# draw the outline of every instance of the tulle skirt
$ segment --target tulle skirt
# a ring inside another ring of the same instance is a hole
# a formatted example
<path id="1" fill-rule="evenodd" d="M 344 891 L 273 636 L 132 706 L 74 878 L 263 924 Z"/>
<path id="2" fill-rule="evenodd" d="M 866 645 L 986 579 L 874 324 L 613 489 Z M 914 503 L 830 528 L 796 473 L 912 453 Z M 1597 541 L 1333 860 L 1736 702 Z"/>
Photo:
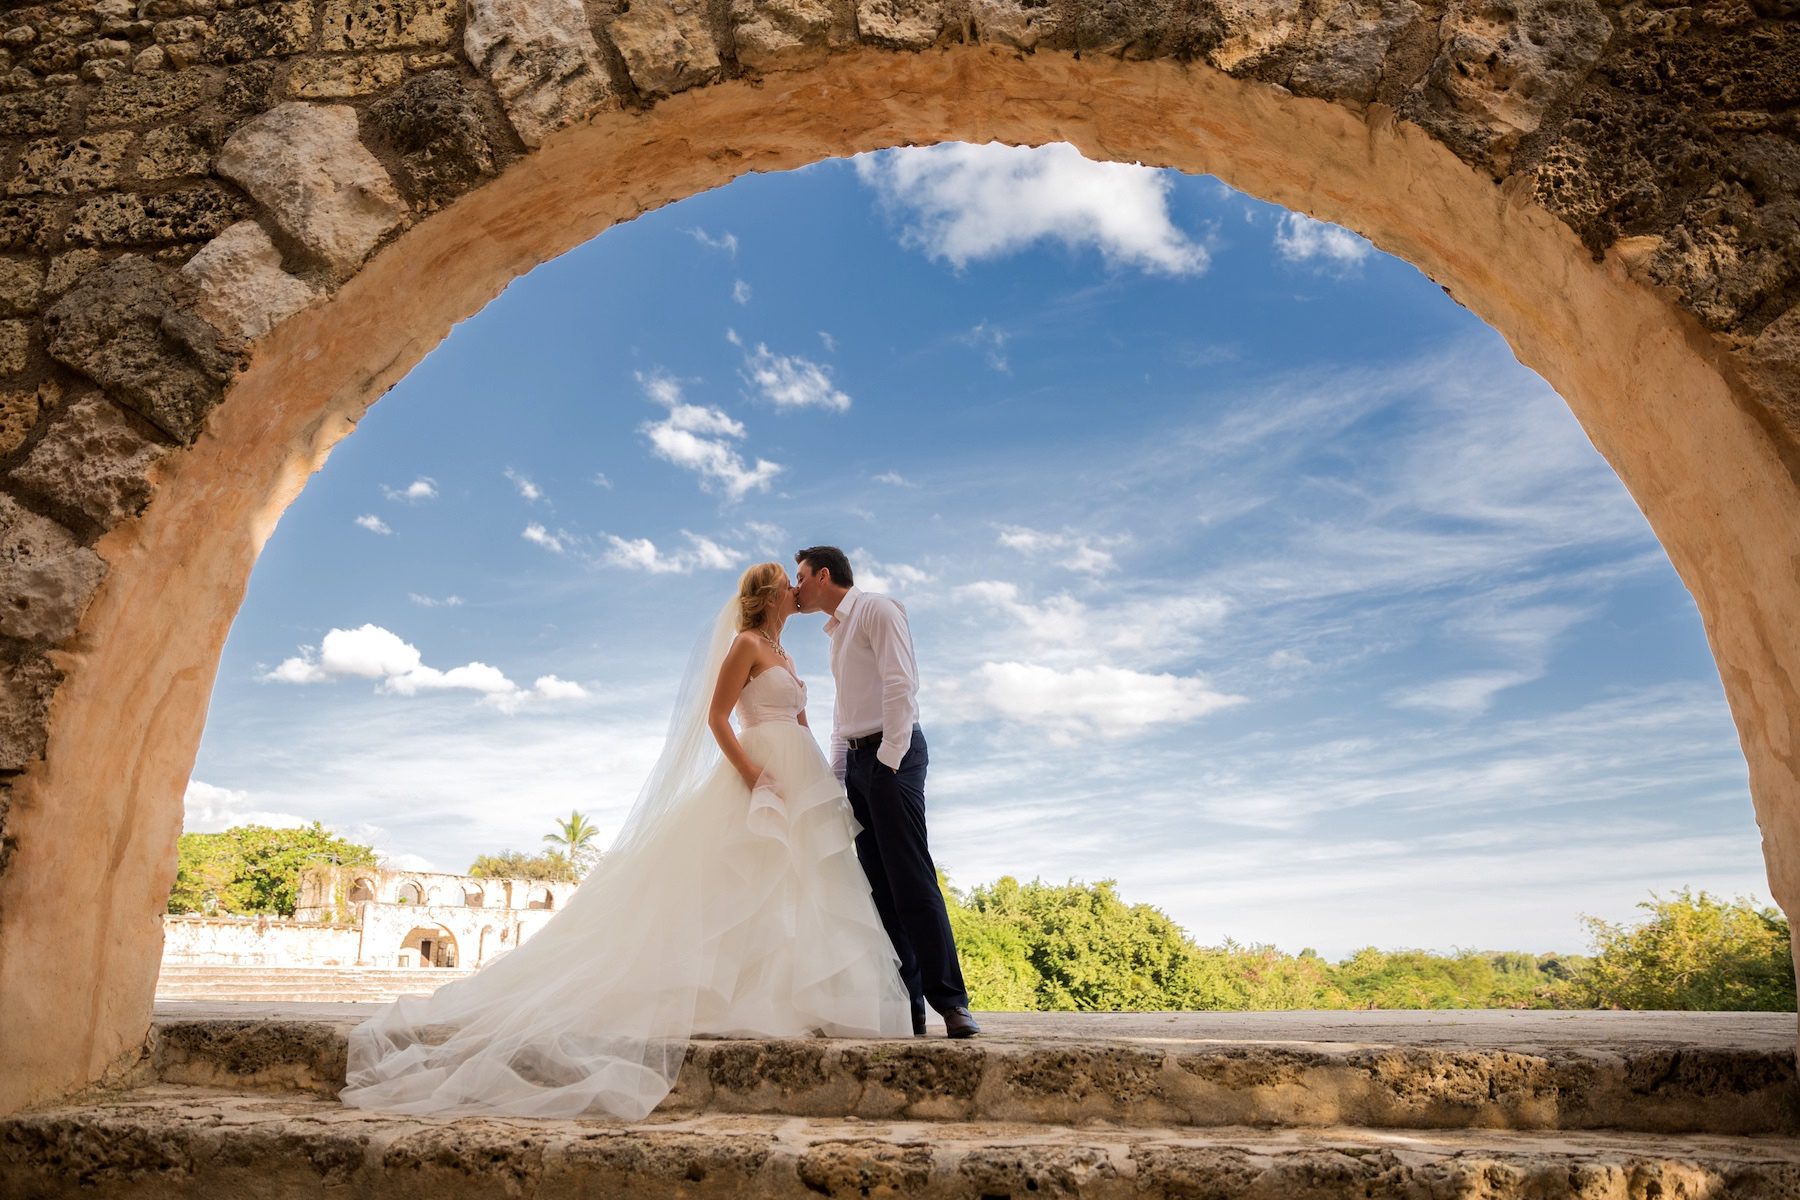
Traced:
<path id="1" fill-rule="evenodd" d="M 553 1117 L 602 1114 L 635 1121 L 647 1115 L 671 1089 L 691 1036 L 911 1036 L 910 1008 L 891 943 L 882 926 L 853 846 L 859 827 L 815 740 L 805 727 L 776 721 L 752 726 L 739 736 L 748 754 L 765 767 L 764 783 L 752 790 L 723 762 L 650 829 L 605 855 L 566 905 L 528 941 L 426 997 L 401 997 L 351 1032 L 344 1104 L 401 1113 L 477 1113 Z"/>

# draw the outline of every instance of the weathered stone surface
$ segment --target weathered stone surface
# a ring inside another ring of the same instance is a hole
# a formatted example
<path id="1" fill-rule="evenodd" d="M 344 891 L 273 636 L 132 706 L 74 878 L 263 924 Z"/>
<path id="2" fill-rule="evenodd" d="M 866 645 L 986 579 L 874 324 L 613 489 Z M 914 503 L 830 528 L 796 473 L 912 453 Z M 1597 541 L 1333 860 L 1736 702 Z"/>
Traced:
<path id="1" fill-rule="evenodd" d="M 1264 67 L 1275 60 L 1300 31 L 1301 0 L 1213 0 L 1220 27 L 1220 38 L 1208 54 L 1208 60 L 1218 68 L 1232 73 L 1264 76 Z"/>
<path id="2" fill-rule="evenodd" d="M 1744 354 L 1750 384 L 1762 402 L 1790 427 L 1800 428 L 1800 305 L 1796 305 L 1785 314 L 1768 324 Z"/>
<path id="3" fill-rule="evenodd" d="M 623 57 L 635 87 L 645 96 L 665 96 L 716 79 L 722 65 L 706 20 L 706 12 L 699 0 L 637 0 L 608 26 L 608 34 Z"/>
<path id="4" fill-rule="evenodd" d="M 0 316 L 11 317 L 31 315 L 37 312 L 45 278 L 45 269 L 38 260 L 24 258 L 0 258 Z"/>
<path id="5" fill-rule="evenodd" d="M 233 225 L 193 256 L 178 273 L 194 313 L 238 345 L 254 342 L 282 320 L 314 300 L 319 294 L 313 287 L 283 271 L 280 254 L 263 228 L 252 220 Z"/>
<path id="6" fill-rule="evenodd" d="M 83 276 L 44 315 L 50 356 L 90 378 L 177 440 L 191 444 L 222 391 L 218 382 L 200 369 L 188 350 L 163 334 L 163 322 L 171 302 L 171 281 L 166 271 L 141 257 L 128 254 Z"/>
<path id="7" fill-rule="evenodd" d="M 207 97 L 211 80 L 205 72 L 176 72 L 126 76 L 107 82 L 89 104 L 86 126 L 91 130 L 145 122 L 165 121 L 196 106 Z"/>
<path id="8" fill-rule="evenodd" d="M 969 15 L 980 41 L 1008 46 L 1025 51 L 1035 50 L 1044 34 L 1040 22 L 1045 10 L 1037 8 L 1028 9 L 1016 0 L 969 0 Z"/>
<path id="9" fill-rule="evenodd" d="M 12 374 L 24 371 L 29 364 L 31 342 L 31 327 L 26 321 L 0 321 L 0 374 Z"/>
<path id="10" fill-rule="evenodd" d="M 0 662 L 0 770 L 18 771 L 43 755 L 47 735 L 46 715 L 50 699 L 64 675 L 45 657 L 37 655 L 18 663 Z"/>
<path id="11" fill-rule="evenodd" d="M 791 69 L 822 60 L 832 49 L 855 42 L 854 26 L 830 0 L 734 0 L 731 13 L 735 29 L 736 54 L 740 63 L 751 70 L 768 72 Z M 1009 0 L 976 0 L 976 5 L 988 5 L 997 11 L 1004 7 L 1008 13 L 1020 12 Z M 1014 40 L 1007 43 L 1029 49 L 1029 43 Z M 1003 40 L 1005 35 L 995 33 L 996 40 Z M 996 14 L 996 25 L 1004 23 Z M 1016 24 L 1025 25 L 1022 16 Z"/>
<path id="12" fill-rule="evenodd" d="M 105 564 L 93 550 L 80 544 L 66 528 L 21 507 L 13 498 L 0 493 L 0 595 L 7 599 L 0 607 L 0 634 L 39 646 L 56 646 L 68 638 L 93 592 L 105 574 Z"/>
<path id="13" fill-rule="evenodd" d="M 327 50 L 360 50 L 450 46 L 454 44 L 459 15 L 456 0 L 324 0 L 323 48 Z"/>
<path id="14" fill-rule="evenodd" d="M 6 188 L 8 194 L 61 193 L 96 191 L 114 186 L 134 135 L 127 132 L 89 134 L 74 140 L 42 140 L 27 145 L 19 156 L 16 172 Z"/>
<path id="15" fill-rule="evenodd" d="M 20 486 L 65 510 L 79 512 L 103 530 L 140 511 L 151 495 L 148 470 L 169 448 L 146 439 L 123 413 L 102 395 L 88 394 L 73 399 L 57 412 L 42 438 L 10 476 Z"/>
<path id="16" fill-rule="evenodd" d="M 225 139 L 217 124 L 203 123 L 158 128 L 145 133 L 140 140 L 135 170 L 140 179 L 150 182 L 208 173 Z"/>
<path id="17" fill-rule="evenodd" d="M 493 84 L 517 133 L 528 146 L 538 146 L 548 134 L 587 117 L 612 100 L 612 88 L 587 22 L 586 12 L 577 0 L 470 0 L 464 43 L 468 58 Z"/>
<path id="18" fill-rule="evenodd" d="M 1389 51 L 1402 32 L 1423 17 L 1423 11 L 1414 0 L 1339 0 L 1324 6 L 1316 17 L 1289 76 L 1288 85 L 1296 94 L 1367 102 L 1375 98 Z"/>
<path id="19" fill-rule="evenodd" d="M 19 447 L 34 428 L 46 403 L 53 399 L 52 390 L 47 384 L 32 388 L 16 389 L 0 392 L 0 455 L 10 454 Z"/>
<path id="20" fill-rule="evenodd" d="M 1506 174 L 1513 150 L 1523 136 L 1533 133 L 1550 108 L 1582 82 L 1612 33 L 1612 26 L 1595 0 L 1453 0 L 1441 23 L 1442 46 L 1428 73 L 1402 106 L 1402 115 L 1425 127 L 1466 160 L 1487 166 L 1497 177 Z"/>
<path id="21" fill-rule="evenodd" d="M 370 106 L 367 116 L 372 130 L 399 154 L 402 180 L 417 203 L 431 210 L 466 192 L 480 179 L 494 175 L 514 155 L 509 140 L 502 135 L 503 120 L 484 90 L 474 87 L 456 71 L 437 71 L 414 77 L 390 95 Z"/>
<path id="22" fill-rule="evenodd" d="M 862 40 L 875 45 L 904 50 L 921 50 L 935 42 L 944 25 L 944 7 L 938 0 L 857 0 L 856 11 L 857 29 Z"/>
<path id="23" fill-rule="evenodd" d="M 0 96 L 0 137 L 26 134 L 45 134 L 58 132 L 67 121 L 71 110 L 71 88 L 57 88 L 38 91 L 21 92 Z"/>
<path id="24" fill-rule="evenodd" d="M 47 199 L 26 197 L 10 198 L 0 199 L 0 250 L 43 250 L 49 247 L 56 233 L 59 217 L 56 206 Z"/>
<path id="25" fill-rule="evenodd" d="M 130 246 L 174 242 L 192 242 L 210 239 L 244 214 L 244 205 L 240 198 L 214 184 L 206 183 L 158 193 L 121 192 L 96 195 L 77 203 L 65 234 L 71 243 L 104 246 Z"/>
<path id="26" fill-rule="evenodd" d="M 286 232 L 298 240 L 340 276 L 357 268 L 382 237 L 400 223 L 406 212 L 388 174 L 359 140 L 357 114 L 352 108 L 288 102 L 273 109 L 237 130 L 226 143 L 216 168 L 259 200 Z"/>
<path id="27" fill-rule="evenodd" d="M 310 38 L 313 14 L 312 0 L 278 0 L 270 3 L 248 5 L 219 15 L 209 27 L 200 52 L 205 61 L 216 63 L 241 62 L 250 59 L 293 54 L 306 49 Z"/>
<path id="28" fill-rule="evenodd" d="M 53 258 L 45 278 L 45 291 L 52 296 L 59 295 L 65 291 L 80 277 L 99 265 L 104 259 L 103 253 L 96 249 L 86 247 L 68 251 Z"/>
<path id="29" fill-rule="evenodd" d="M 326 58 L 304 59 L 294 64 L 289 77 L 288 89 L 291 96 L 312 99 L 331 99 L 357 96 L 380 90 L 398 81 L 404 73 L 404 61 L 399 52 Z"/>

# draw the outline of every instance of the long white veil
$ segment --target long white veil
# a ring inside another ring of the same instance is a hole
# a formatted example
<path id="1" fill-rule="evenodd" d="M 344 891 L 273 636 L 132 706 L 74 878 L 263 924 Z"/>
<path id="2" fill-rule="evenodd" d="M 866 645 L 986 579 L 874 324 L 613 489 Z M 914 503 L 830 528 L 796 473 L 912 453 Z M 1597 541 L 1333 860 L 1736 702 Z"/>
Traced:
<path id="1" fill-rule="evenodd" d="M 720 917 L 709 909 L 698 856 L 683 851 L 675 824 L 722 757 L 706 723 L 711 697 L 735 628 L 736 598 L 724 606 L 694 649 L 680 685 L 663 750 L 611 847 L 562 909 L 530 939 L 426 997 L 401 997 L 350 1033 L 345 1104 L 405 1113 L 492 1113 L 533 1116 L 612 1115 L 634 1121 L 648 1114 L 671 1089 L 683 1062 L 709 967 L 697 950 Z M 654 895 L 653 912 L 642 907 Z"/>

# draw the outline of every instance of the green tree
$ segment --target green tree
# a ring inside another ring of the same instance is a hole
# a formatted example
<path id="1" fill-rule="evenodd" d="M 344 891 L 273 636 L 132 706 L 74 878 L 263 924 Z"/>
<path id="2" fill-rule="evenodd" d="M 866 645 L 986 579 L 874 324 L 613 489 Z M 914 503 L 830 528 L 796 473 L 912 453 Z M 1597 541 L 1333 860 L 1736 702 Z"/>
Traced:
<path id="1" fill-rule="evenodd" d="M 557 819 L 557 833 L 544 835 L 542 840 L 550 845 L 573 865 L 577 876 L 584 876 L 598 858 L 598 847 L 591 845 L 600 830 L 579 811 L 572 811 L 568 819 Z"/>
<path id="2" fill-rule="evenodd" d="M 316 821 L 307 827 L 278 829 L 259 825 L 237 826 L 217 834 L 183 834 L 178 841 L 178 874 L 166 910 L 173 913 L 196 911 L 244 915 L 264 913 L 292 917 L 297 905 L 300 876 L 306 867 L 317 864 L 372 866 L 377 862 L 372 847 L 342 839 Z"/>
<path id="3" fill-rule="evenodd" d="M 1778 909 L 1757 907 L 1743 897 L 1727 903 L 1705 893 L 1684 889 L 1669 899 L 1656 895 L 1637 906 L 1650 914 L 1643 923 L 1628 927 L 1585 916 L 1596 955 L 1575 978 L 1576 988 L 1584 1004 L 1607 1008 L 1726 1011 L 1795 1011 L 1796 997 L 1789 924 Z"/>
<path id="4" fill-rule="evenodd" d="M 561 882 L 574 881 L 577 877 L 573 867 L 565 856 L 554 850 L 535 856 L 528 855 L 520 851 L 508 849 L 495 854 L 479 855 L 466 872 L 472 876 L 490 878 L 507 878 Z"/>

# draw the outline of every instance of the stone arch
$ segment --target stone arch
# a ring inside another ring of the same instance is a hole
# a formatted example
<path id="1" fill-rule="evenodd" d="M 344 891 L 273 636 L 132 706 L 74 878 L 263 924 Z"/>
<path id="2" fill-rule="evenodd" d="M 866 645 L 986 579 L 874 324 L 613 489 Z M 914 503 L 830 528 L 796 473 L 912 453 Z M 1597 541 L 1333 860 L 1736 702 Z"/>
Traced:
<path id="1" fill-rule="evenodd" d="M 376 885 L 373 881 L 365 877 L 357 877 L 353 882 L 348 898 L 350 903 L 371 902 L 377 899 Z"/>
<path id="2" fill-rule="evenodd" d="M 425 904 L 425 890 L 418 880 L 402 880 L 396 887 L 394 903 L 421 906 Z"/>
<path id="3" fill-rule="evenodd" d="M 413 927 L 401 939 L 397 949 L 414 951 L 418 955 L 416 965 L 423 968 L 438 967 L 451 967 L 457 965 L 457 939 L 449 929 L 439 923 Z"/>
<path id="4" fill-rule="evenodd" d="M 477 950 L 474 965 L 478 966 L 486 961 L 487 956 L 491 948 L 491 944 L 495 931 L 493 926 L 488 925 L 481 928 L 478 935 Z"/>
<path id="5" fill-rule="evenodd" d="M 526 908 L 537 910 L 548 910 L 555 908 L 555 897 L 553 889 L 546 884 L 533 885 L 529 890 Z"/>
<path id="6" fill-rule="evenodd" d="M 479 884 L 473 883 L 463 884 L 463 902 L 465 906 L 478 908 L 485 906 L 485 894 L 483 889 Z"/>
<path id="7" fill-rule="evenodd" d="M 566 0 L 333 0 L 323 23 L 300 0 L 265 0 L 186 22 L 140 19 L 85 0 L 52 0 L 0 16 L 0 39 L 37 47 L 1 78 L 0 136 L 9 196 L 0 207 L 0 597 L 0 1001 L 15 1035 L 0 1045 L 0 1112 L 69 1091 L 135 1055 L 146 1030 L 185 783 L 224 638 L 258 551 L 284 508 L 374 399 L 512 278 L 625 219 L 736 177 L 885 146 L 945 140 L 1071 141 L 1087 155 L 1211 173 L 1258 197 L 1349 226 L 1419 267 L 1492 325 L 1562 396 L 1643 509 L 1699 607 L 1745 749 L 1775 899 L 1800 913 L 1800 578 L 1800 286 L 1793 108 L 1800 71 L 1800 23 L 1785 0 L 1706 0 L 1672 11 L 1642 0 L 1345 0 L 1092 5 L 1084 0 L 712 0 L 702 5 Z M 112 868 L 79 905 L 58 891 L 99 845 Z"/>

